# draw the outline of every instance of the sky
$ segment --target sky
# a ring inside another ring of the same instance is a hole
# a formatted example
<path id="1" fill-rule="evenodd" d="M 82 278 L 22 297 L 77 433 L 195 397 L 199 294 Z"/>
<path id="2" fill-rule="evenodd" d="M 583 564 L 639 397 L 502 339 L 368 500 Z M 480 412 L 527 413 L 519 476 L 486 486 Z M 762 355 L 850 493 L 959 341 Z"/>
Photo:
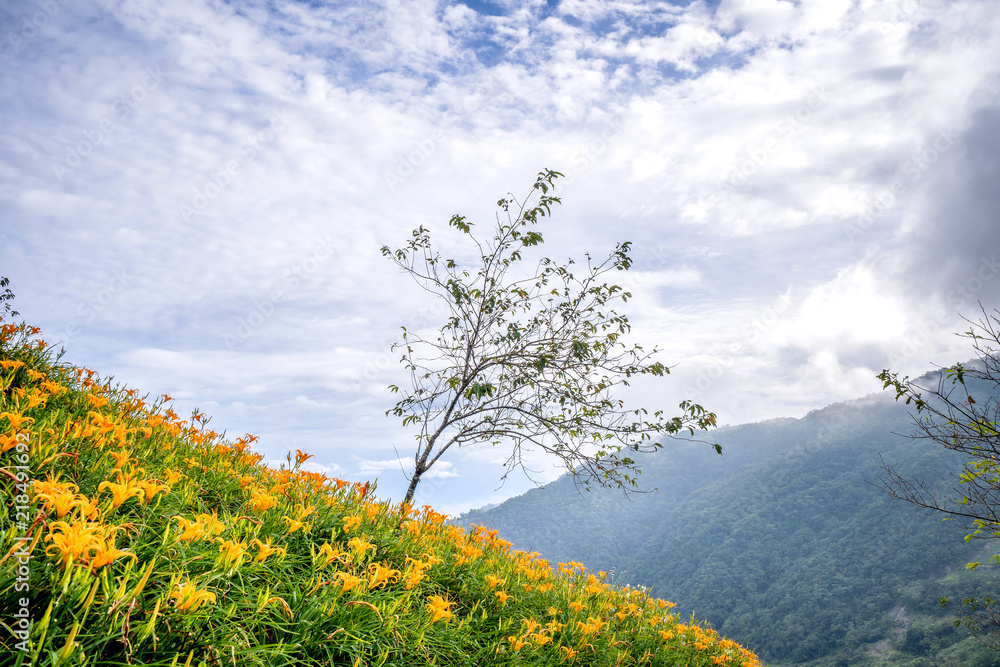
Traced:
<path id="1" fill-rule="evenodd" d="M 316 455 L 306 466 L 355 481 L 377 479 L 379 496 L 399 500 L 404 492 L 416 434 L 385 413 L 395 404 L 387 385 L 408 380 L 391 347 L 404 327 L 429 332 L 443 324 L 444 308 L 381 255 L 381 246 L 399 247 L 423 224 L 442 254 L 472 264 L 476 255 L 446 221 L 458 212 L 488 232 L 501 196 L 525 196 L 540 169 L 555 169 L 561 203 L 541 225 L 543 255 L 559 261 L 605 256 L 621 241 L 632 241 L 633 267 L 616 278 L 634 294 L 627 307 L 634 342 L 658 349 L 670 375 L 636 383 L 621 397 L 630 405 L 674 411 L 682 399 L 696 400 L 727 425 L 790 416 L 878 391 L 883 367 L 911 375 L 973 357 L 965 320 L 1000 307 L 1000 17 L 993 2 L 913 0 L 747 0 L 700 2 L 546 0 L 270 2 L 44 0 L 0 3 L 0 275 L 10 278 L 15 308 L 72 362 L 155 396 L 168 393 L 178 414 L 204 411 L 217 432 L 259 435 L 258 449 L 275 464 L 298 448 Z M 422 481 L 414 501 L 453 514 L 523 492 L 534 483 L 521 475 L 500 482 L 505 451 L 485 445 L 449 452 Z M 535 482 L 551 481 L 560 469 L 539 454 Z"/>

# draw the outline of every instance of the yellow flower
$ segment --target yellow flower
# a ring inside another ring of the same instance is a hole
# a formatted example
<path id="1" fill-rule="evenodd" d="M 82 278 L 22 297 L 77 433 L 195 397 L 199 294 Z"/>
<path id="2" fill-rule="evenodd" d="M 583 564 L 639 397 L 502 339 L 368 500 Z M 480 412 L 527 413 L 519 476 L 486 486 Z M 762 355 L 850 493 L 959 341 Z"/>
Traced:
<path id="1" fill-rule="evenodd" d="M 128 462 L 130 458 L 130 452 L 125 450 L 118 452 L 107 452 L 115 461 L 115 468 L 123 468 Z"/>
<path id="2" fill-rule="evenodd" d="M 77 522 L 70 524 L 64 521 L 57 521 L 50 524 L 50 532 L 45 538 L 53 543 L 46 550 L 47 555 L 53 549 L 59 551 L 59 556 L 65 567 L 69 567 L 74 561 L 79 560 L 89 559 L 91 552 L 100 549 L 104 541 L 104 532 L 101 526 L 97 524 L 82 522 Z"/>
<path id="3" fill-rule="evenodd" d="M 482 550 L 476 547 L 469 545 L 459 545 L 458 549 L 461 553 L 455 561 L 460 565 L 466 562 L 472 562 L 483 554 Z"/>
<path id="4" fill-rule="evenodd" d="M 208 535 L 203 525 L 199 522 L 192 522 L 180 516 L 171 517 L 178 520 L 182 532 L 178 539 L 182 541 L 189 541 L 202 538 Z"/>
<path id="5" fill-rule="evenodd" d="M 83 497 L 69 489 L 64 489 L 52 494 L 38 493 L 35 497 L 45 501 L 43 509 L 49 510 L 54 509 L 58 518 L 62 518 L 74 507 L 80 505 Z"/>
<path id="6" fill-rule="evenodd" d="M 224 569 L 237 568 L 242 564 L 243 556 L 246 550 L 246 545 L 238 541 L 223 541 L 217 538 L 220 542 L 219 547 L 220 555 L 217 563 Z"/>
<path id="7" fill-rule="evenodd" d="M 498 577 L 492 574 L 488 574 L 484 577 L 490 589 L 494 588 L 499 585 L 504 583 L 504 581 Z"/>
<path id="8" fill-rule="evenodd" d="M 324 559 L 322 563 L 319 567 L 324 567 L 334 561 L 340 559 L 341 555 L 339 549 L 326 542 L 325 544 L 321 545 L 318 552 L 318 556 L 320 556 Z"/>
<path id="9" fill-rule="evenodd" d="M 571 663 L 575 661 L 578 651 L 566 646 L 560 646 L 559 649 L 565 653 L 564 660 L 565 660 Z"/>
<path id="10" fill-rule="evenodd" d="M 251 497 L 249 503 L 251 509 L 256 512 L 262 512 L 274 506 L 277 502 L 274 497 L 266 493 L 255 490 L 251 490 Z"/>
<path id="11" fill-rule="evenodd" d="M 131 482 L 119 483 L 104 481 L 98 487 L 98 492 L 102 491 L 104 488 L 108 488 L 112 494 L 112 507 L 117 508 L 130 498 L 139 496 L 143 494 L 142 490 L 131 484 Z"/>
<path id="12" fill-rule="evenodd" d="M 185 612 L 194 612 L 205 602 L 214 604 L 217 598 L 215 594 L 206 590 L 198 590 L 194 584 L 187 582 L 182 584 L 178 584 L 178 589 L 172 592 L 170 597 L 176 599 L 175 607 L 178 611 Z"/>
<path id="13" fill-rule="evenodd" d="M 181 473 L 168 468 L 164 472 L 165 480 L 168 485 L 172 485 L 178 483 L 182 479 L 188 477 Z"/>
<path id="14" fill-rule="evenodd" d="M 266 542 L 262 542 L 258 539 L 253 539 L 253 544 L 258 547 L 259 552 L 254 562 L 258 563 L 262 562 L 272 554 L 277 554 L 282 557 L 287 554 L 287 549 L 283 547 L 271 547 L 271 538 L 268 538 Z"/>
<path id="15" fill-rule="evenodd" d="M 218 520 L 216 510 L 211 514 L 200 514 L 198 517 L 198 521 L 203 527 L 206 532 L 212 535 L 217 535 L 225 529 L 225 524 Z"/>
<path id="16" fill-rule="evenodd" d="M 422 570 L 414 568 L 407 573 L 404 578 L 405 589 L 410 590 L 421 582 L 426 576 Z"/>
<path id="17" fill-rule="evenodd" d="M 368 587 L 370 589 L 379 587 L 391 582 L 398 582 L 400 575 L 399 570 L 391 569 L 378 563 L 372 563 L 368 569 L 369 574 Z"/>
<path id="18" fill-rule="evenodd" d="M 525 646 L 527 642 L 519 638 L 514 635 L 509 635 L 507 639 L 510 645 L 510 649 L 515 652 L 518 651 Z"/>
<path id="19" fill-rule="evenodd" d="M 138 497 L 141 505 L 152 500 L 156 493 L 161 492 L 166 493 L 170 491 L 170 487 L 164 484 L 161 484 L 153 480 L 143 480 L 136 483 L 136 486 L 140 488 L 143 493 L 138 495 Z"/>
<path id="20" fill-rule="evenodd" d="M 352 574 L 345 572 L 338 572 L 334 575 L 334 579 L 337 579 L 341 581 L 343 592 L 349 591 L 363 582 L 362 579 Z"/>
<path id="21" fill-rule="evenodd" d="M 124 550 L 120 550 L 115 547 L 115 537 L 113 533 L 108 539 L 96 545 L 95 552 L 89 563 L 91 571 L 101 568 L 119 558 L 127 556 L 131 557 L 134 561 L 138 560 L 137 556 Z"/>
<path id="22" fill-rule="evenodd" d="M 453 614 L 449 609 L 454 603 L 446 600 L 440 596 L 436 595 L 432 595 L 427 598 L 428 602 L 424 607 L 431 616 L 431 623 L 441 620 L 449 621 L 453 618 Z"/>
<path id="23" fill-rule="evenodd" d="M 571 601 L 568 606 L 574 612 L 578 612 L 586 609 L 586 606 L 576 601 Z"/>
<path id="24" fill-rule="evenodd" d="M 362 558 L 368 549 L 375 549 L 375 545 L 369 542 L 363 537 L 356 537 L 352 538 L 348 541 L 348 545 L 352 550 L 357 558 Z"/>
<path id="25" fill-rule="evenodd" d="M 350 533 L 361 524 L 362 520 L 360 516 L 346 516 L 343 522 L 343 526 L 345 533 Z"/>
<path id="26" fill-rule="evenodd" d="M 605 622 L 600 619 L 589 616 L 586 623 L 578 622 L 577 625 L 578 630 L 585 636 L 597 633 L 602 629 L 605 624 Z"/>
<path id="27" fill-rule="evenodd" d="M 282 516 L 284 521 L 288 522 L 289 526 L 287 534 L 291 534 L 301 529 L 304 532 L 308 532 L 309 526 L 302 522 L 298 520 L 292 519 L 286 516 Z"/>

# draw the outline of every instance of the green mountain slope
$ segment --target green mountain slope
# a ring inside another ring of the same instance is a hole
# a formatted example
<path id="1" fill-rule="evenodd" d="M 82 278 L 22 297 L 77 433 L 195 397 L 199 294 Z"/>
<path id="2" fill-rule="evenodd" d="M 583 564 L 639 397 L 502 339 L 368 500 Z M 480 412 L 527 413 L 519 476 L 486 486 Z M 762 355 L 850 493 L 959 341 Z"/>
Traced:
<path id="1" fill-rule="evenodd" d="M 519 547 L 554 560 L 582 562 L 591 568 L 613 571 L 618 582 L 649 587 L 651 593 L 675 601 L 682 615 L 694 611 L 727 636 L 738 638 L 772 664 L 871 665 L 991 665 L 994 657 L 953 625 L 954 617 L 936 604 L 941 595 L 957 598 L 996 589 L 1000 571 L 964 572 L 964 563 L 977 558 L 985 543 L 964 544 L 960 530 L 903 502 L 894 501 L 873 484 L 882 468 L 880 456 L 902 473 L 941 483 L 962 463 L 951 451 L 896 435 L 913 431 L 910 414 L 887 396 L 875 395 L 812 412 L 802 419 L 779 419 L 721 429 L 712 436 L 725 448 L 722 457 L 700 443 L 671 444 L 644 462 L 643 483 L 659 491 L 624 499 L 620 493 L 603 490 L 580 494 L 567 477 L 482 512 L 474 511 L 460 517 L 459 523 L 488 525 Z"/>

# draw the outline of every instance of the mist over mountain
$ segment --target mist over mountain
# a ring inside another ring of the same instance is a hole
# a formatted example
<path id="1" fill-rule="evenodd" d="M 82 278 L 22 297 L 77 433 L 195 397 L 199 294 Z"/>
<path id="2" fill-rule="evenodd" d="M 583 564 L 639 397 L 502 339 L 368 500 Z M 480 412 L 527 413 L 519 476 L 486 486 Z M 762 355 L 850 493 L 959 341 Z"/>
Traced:
<path id="1" fill-rule="evenodd" d="M 580 492 L 568 476 L 489 509 L 470 511 L 455 520 L 463 525 L 482 524 L 495 529 L 518 548 L 538 552 L 552 561 L 580 561 L 589 568 L 613 572 L 616 583 L 650 588 L 652 594 L 677 603 L 680 613 L 708 620 L 717 630 L 746 644 L 773 665 L 992 665 L 994 657 L 954 624 L 955 616 L 938 605 L 938 598 L 989 594 L 996 586 L 1000 572 L 988 568 L 966 573 L 965 563 L 979 559 L 988 542 L 965 543 L 960 528 L 890 497 L 875 484 L 885 462 L 902 474 L 937 484 L 955 482 L 950 473 L 962 469 L 962 457 L 933 443 L 906 437 L 915 431 L 910 406 L 897 404 L 888 392 L 828 406 L 798 419 L 778 419 L 721 428 L 710 436 L 724 448 L 722 457 L 703 443 L 672 441 L 643 461 L 642 487 L 657 491 L 624 497 L 620 491 L 601 489 Z"/>

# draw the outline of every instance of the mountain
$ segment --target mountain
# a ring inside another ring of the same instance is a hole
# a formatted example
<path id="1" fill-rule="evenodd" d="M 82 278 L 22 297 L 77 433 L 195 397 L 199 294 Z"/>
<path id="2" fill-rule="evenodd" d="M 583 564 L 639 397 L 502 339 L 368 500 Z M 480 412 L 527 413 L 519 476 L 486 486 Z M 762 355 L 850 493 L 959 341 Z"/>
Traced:
<path id="1" fill-rule="evenodd" d="M 738 639 L 772 665 L 992 665 L 995 656 L 954 625 L 956 617 L 938 605 L 938 598 L 989 594 L 1000 582 L 1000 569 L 965 571 L 964 564 L 980 558 L 984 542 L 964 543 L 962 531 L 901 501 L 891 499 L 876 483 L 885 461 L 903 474 L 936 483 L 948 482 L 964 461 L 934 443 L 906 438 L 914 429 L 911 413 L 888 395 L 873 395 L 817 410 L 800 419 L 777 419 L 719 429 L 711 437 L 723 447 L 722 457 L 703 443 L 670 441 L 643 461 L 642 485 L 658 491 L 624 497 L 620 491 L 600 489 L 581 493 L 568 476 L 487 510 L 471 511 L 455 520 L 462 525 L 479 524 L 495 530 L 521 550 L 534 551 L 553 561 L 580 561 L 589 568 L 609 571 L 617 583 L 646 587 L 652 595 L 673 601 L 683 615 L 695 613 L 723 634 Z"/>

